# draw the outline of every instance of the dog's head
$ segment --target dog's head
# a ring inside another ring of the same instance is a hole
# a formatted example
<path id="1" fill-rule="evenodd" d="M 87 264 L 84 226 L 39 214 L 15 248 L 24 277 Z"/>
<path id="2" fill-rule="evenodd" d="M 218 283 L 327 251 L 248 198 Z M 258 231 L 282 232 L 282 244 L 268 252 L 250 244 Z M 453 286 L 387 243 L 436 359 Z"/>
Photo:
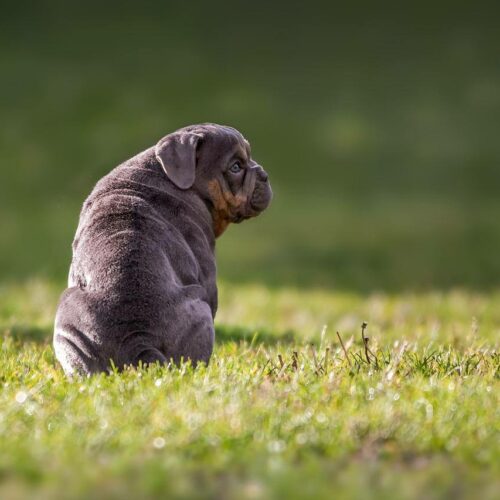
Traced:
<path id="1" fill-rule="evenodd" d="M 213 124 L 201 124 L 183 128 L 161 139 L 156 146 L 156 156 L 170 181 L 182 190 L 194 190 L 207 204 L 212 214 L 215 234 L 217 238 L 231 222 L 237 223 L 260 214 L 271 203 L 272 193 L 267 173 L 251 157 L 250 144 L 235 128 Z"/>

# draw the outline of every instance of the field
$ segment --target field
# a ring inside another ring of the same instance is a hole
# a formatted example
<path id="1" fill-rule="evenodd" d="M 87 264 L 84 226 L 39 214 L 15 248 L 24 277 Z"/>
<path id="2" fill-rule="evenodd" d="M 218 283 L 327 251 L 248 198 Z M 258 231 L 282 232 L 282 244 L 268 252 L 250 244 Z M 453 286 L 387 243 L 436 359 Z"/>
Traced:
<path id="1" fill-rule="evenodd" d="M 253 3 L 251 9 L 233 2 L 137 2 L 69 4 L 56 0 L 26 6 L 11 3 L 0 15 L 0 116 L 0 498 L 172 497 L 177 498 L 499 498 L 500 484 L 499 405 L 500 273 L 500 168 L 500 85 L 498 8 L 485 2 L 472 8 L 445 1 L 395 4 L 385 9 L 373 2 L 334 4 L 315 0 L 292 7 L 290 2 Z M 96 181 L 116 165 L 182 125 L 208 121 L 229 124 L 241 129 L 251 142 L 254 157 L 268 170 L 275 194 L 272 206 L 259 218 L 231 228 L 216 242 L 220 292 L 215 353 L 208 367 L 156 367 L 75 380 L 65 379 L 51 348 L 52 324 L 59 294 L 64 288 L 80 206 Z M 371 354 L 366 355 L 360 328 L 366 320 Z"/>
<path id="2" fill-rule="evenodd" d="M 220 315 L 217 324 L 217 347 L 209 367 L 150 368 L 68 381 L 57 366 L 49 343 L 57 289 L 37 281 L 21 286 L 1 289 L 0 325 L 4 333 L 1 352 L 0 441 L 0 496 L 10 499 L 36 492 L 38 498 L 102 496 L 113 497 L 150 497 L 277 498 L 313 495 L 317 498 L 346 497 L 381 498 L 497 498 L 499 470 L 498 326 L 500 319 L 500 294 L 487 295 L 460 292 L 361 296 L 347 293 L 303 292 L 293 289 L 272 291 L 260 286 L 222 286 Z M 362 320 L 368 320 L 369 349 L 374 355 L 367 363 L 360 333 Z M 334 333 L 340 331 L 348 359 Z"/>

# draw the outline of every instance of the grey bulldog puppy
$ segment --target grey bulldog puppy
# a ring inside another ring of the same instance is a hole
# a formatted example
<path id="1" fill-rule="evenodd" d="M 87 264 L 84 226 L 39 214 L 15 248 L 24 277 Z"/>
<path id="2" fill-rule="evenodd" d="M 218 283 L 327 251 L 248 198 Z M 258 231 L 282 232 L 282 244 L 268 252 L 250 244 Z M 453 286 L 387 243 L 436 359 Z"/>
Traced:
<path id="1" fill-rule="evenodd" d="M 261 213 L 270 203 L 272 195 L 267 173 L 251 158 L 250 145 L 238 131 L 231 127 L 212 124 L 202 124 L 186 127 L 164 137 L 154 146 L 121 164 L 99 181 L 83 206 L 74 242 L 68 287 L 62 294 L 55 319 L 54 346 L 56 356 L 66 373 L 90 374 L 109 370 L 113 365 L 120 369 L 127 365 L 186 360 L 209 363 L 214 343 L 214 318 L 217 306 L 216 267 L 214 252 L 215 242 L 231 222 L 237 223 Z"/>

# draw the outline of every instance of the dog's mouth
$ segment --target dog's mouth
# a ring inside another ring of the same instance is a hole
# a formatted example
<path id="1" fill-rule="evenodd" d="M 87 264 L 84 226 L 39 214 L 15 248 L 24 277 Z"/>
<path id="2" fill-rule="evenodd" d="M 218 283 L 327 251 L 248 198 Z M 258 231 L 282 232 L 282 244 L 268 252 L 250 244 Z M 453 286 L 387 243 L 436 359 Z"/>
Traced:
<path id="1" fill-rule="evenodd" d="M 249 212 L 253 214 L 253 215 L 257 215 L 264 211 L 268 207 L 271 202 L 273 195 L 272 190 L 269 183 L 267 182 L 258 182 L 255 188 L 249 201 Z"/>
<path id="2" fill-rule="evenodd" d="M 265 203 L 265 206 L 259 205 L 255 206 L 250 202 L 245 214 L 237 214 L 232 217 L 231 222 L 238 224 L 246 220 L 256 217 L 262 213 L 269 203 Z"/>
<path id="3" fill-rule="evenodd" d="M 239 214 L 235 216 L 234 215 L 232 222 L 238 224 L 256 215 L 247 215 Z"/>
<path id="4" fill-rule="evenodd" d="M 231 222 L 238 224 L 244 221 L 257 216 L 268 207 L 272 199 L 272 191 L 268 182 L 258 182 L 251 196 L 248 200 L 244 207 L 242 207 L 244 213 L 240 212 L 233 215 L 231 219 Z"/>

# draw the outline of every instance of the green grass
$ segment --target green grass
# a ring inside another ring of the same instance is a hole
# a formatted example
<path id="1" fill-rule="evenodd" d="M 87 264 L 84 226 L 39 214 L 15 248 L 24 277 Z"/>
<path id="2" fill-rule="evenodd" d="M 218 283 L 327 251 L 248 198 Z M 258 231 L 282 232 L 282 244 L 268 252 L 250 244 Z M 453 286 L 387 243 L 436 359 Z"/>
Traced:
<path id="1" fill-rule="evenodd" d="M 2 334 L 0 384 L 0 496 L 8 499 L 35 493 L 43 497 L 129 496 L 142 498 L 155 496 L 233 498 L 301 497 L 305 495 L 379 498 L 494 498 L 499 491 L 499 381 L 498 326 L 500 322 L 500 293 L 480 294 L 462 292 L 384 295 L 368 295 L 287 289 L 271 291 L 264 286 L 221 286 L 221 304 L 217 322 L 217 345 L 209 367 L 149 368 L 67 381 L 56 361 L 50 344 L 52 319 L 60 287 L 39 280 L 0 288 L 0 330 Z M 368 320 L 367 334 L 378 364 L 366 362 L 360 336 L 360 323 Z M 349 355 L 349 364 L 334 333 L 340 330 Z"/>
<path id="2" fill-rule="evenodd" d="M 0 17 L 1 99 L 0 146 L 0 498 L 24 497 L 155 496 L 234 498 L 284 497 L 493 498 L 499 491 L 498 341 L 500 330 L 500 238 L 498 188 L 500 181 L 500 86 L 498 6 L 434 2 L 382 6 L 372 2 L 338 4 L 273 2 L 240 6 L 233 2 L 135 2 L 75 4 L 54 0 L 5 6 Z M 205 120 L 239 127 L 252 143 L 254 156 L 268 170 L 276 197 L 265 215 L 229 231 L 217 243 L 221 295 L 216 349 L 209 368 L 152 369 L 72 381 L 64 379 L 49 343 L 55 307 L 69 266 L 71 245 L 81 205 L 97 180 L 116 165 L 180 126 Z M 378 366 L 365 363 L 359 328 L 365 319 Z M 349 350 L 350 366 L 334 332 L 339 330 Z"/>

